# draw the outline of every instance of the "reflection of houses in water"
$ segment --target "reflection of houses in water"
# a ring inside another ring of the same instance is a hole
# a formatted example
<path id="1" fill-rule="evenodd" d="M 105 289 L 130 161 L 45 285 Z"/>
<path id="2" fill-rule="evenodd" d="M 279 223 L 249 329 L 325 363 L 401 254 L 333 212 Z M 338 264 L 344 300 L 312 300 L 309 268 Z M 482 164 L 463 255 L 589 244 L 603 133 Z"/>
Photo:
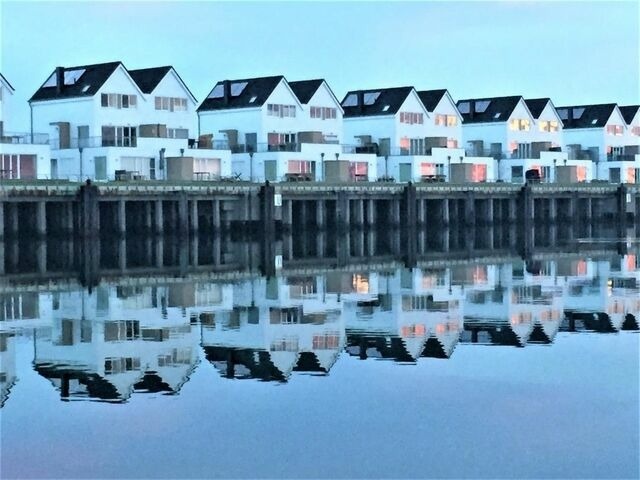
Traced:
<path id="1" fill-rule="evenodd" d="M 348 340 L 347 352 L 362 359 L 371 358 L 387 358 L 403 362 L 414 362 L 421 356 L 446 358 L 450 356 L 457 343 L 462 325 L 461 287 L 451 285 L 451 271 L 447 269 L 435 270 L 409 269 L 400 269 L 390 274 L 379 277 L 378 288 L 379 293 L 375 299 L 352 302 L 345 302 L 344 308 Z"/>
<path id="2" fill-rule="evenodd" d="M 41 316 L 41 312 L 45 312 L 49 310 L 50 300 L 50 295 L 42 294 L 35 292 L 23 292 L 19 293 L 4 293 L 0 294 L 0 320 L 3 328 L 27 328 L 36 326 L 36 322 Z"/>
<path id="3" fill-rule="evenodd" d="M 515 262 L 495 267 L 495 282 L 468 289 L 465 293 L 465 309 L 463 342 L 518 346 L 524 346 L 527 342 L 538 343 L 550 343 L 557 333 L 563 314 L 562 287 L 557 285 L 552 263 L 538 264 Z"/>
<path id="4" fill-rule="evenodd" d="M 9 395 L 11 389 L 17 380 L 16 373 L 15 343 L 16 339 L 15 334 L 11 332 L 4 331 L 0 333 L 0 408 L 3 406 Z"/>
<path id="5" fill-rule="evenodd" d="M 256 378 L 264 380 L 286 380 L 293 371 L 325 373 L 333 366 L 344 344 L 344 330 L 341 307 L 336 294 L 328 293 L 326 278 L 321 276 L 296 276 L 292 277 L 272 277 L 268 279 L 255 279 L 234 286 L 234 306 L 231 311 L 218 315 L 202 328 L 202 344 L 207 358 L 225 376 L 232 378 Z"/>
<path id="6" fill-rule="evenodd" d="M 169 315 L 169 311 L 163 311 L 163 292 L 161 288 L 124 289 L 120 287 L 100 286 L 91 294 L 80 292 L 61 293 L 54 297 L 51 327 L 37 330 L 35 341 L 35 369 L 59 388 L 62 398 L 86 398 L 110 401 L 124 401 L 135 391 L 176 393 L 188 378 L 197 361 L 198 333 L 182 315 Z"/>
<path id="7" fill-rule="evenodd" d="M 637 320 L 640 313 L 640 261 L 637 254 L 628 254 L 621 257 L 617 256 L 607 261 L 590 262 L 593 264 L 592 273 L 582 278 L 572 278 L 567 281 L 565 291 L 565 307 L 568 313 L 567 318 L 563 324 L 563 330 L 572 331 L 583 329 L 603 332 L 637 328 Z"/>

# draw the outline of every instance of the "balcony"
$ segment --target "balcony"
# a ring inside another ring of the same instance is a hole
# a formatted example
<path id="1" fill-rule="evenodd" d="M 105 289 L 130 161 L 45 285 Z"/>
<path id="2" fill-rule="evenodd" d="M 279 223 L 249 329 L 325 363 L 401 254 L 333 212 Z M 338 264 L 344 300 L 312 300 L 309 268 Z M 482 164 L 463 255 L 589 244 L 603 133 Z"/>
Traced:
<path id="1" fill-rule="evenodd" d="M 619 161 L 627 162 L 631 162 L 635 161 L 636 155 L 632 154 L 608 154 L 606 157 L 606 161 L 609 162 L 621 162 Z"/>
<path id="2" fill-rule="evenodd" d="M 285 143 L 273 144 L 264 143 L 260 143 L 252 145 L 240 144 L 232 145 L 229 147 L 232 153 L 253 153 L 276 152 L 302 152 L 302 145 L 340 145 L 338 144 L 329 142 L 319 143 L 311 142 L 313 143 L 305 142 L 289 142 Z M 345 152 L 343 148 L 343 153 L 355 153 L 353 152 Z"/>
<path id="3" fill-rule="evenodd" d="M 133 148 L 137 146 L 137 137 L 122 137 L 118 138 L 110 137 L 86 137 L 84 138 L 60 139 L 52 139 L 50 144 L 52 149 L 57 150 L 68 149 L 89 148 L 118 147 Z"/>
<path id="4" fill-rule="evenodd" d="M 46 134 L 36 133 L 32 134 L 28 133 L 21 133 L 3 132 L 0 138 L 0 143 L 5 144 L 20 144 L 45 145 L 49 144 L 49 136 Z"/>

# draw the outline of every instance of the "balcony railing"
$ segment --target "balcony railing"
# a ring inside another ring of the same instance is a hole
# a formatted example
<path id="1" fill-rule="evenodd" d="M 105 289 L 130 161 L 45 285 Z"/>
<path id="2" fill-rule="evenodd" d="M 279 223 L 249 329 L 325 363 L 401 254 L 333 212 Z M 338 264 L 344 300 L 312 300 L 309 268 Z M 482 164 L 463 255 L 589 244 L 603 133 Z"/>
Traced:
<path id="1" fill-rule="evenodd" d="M 37 133 L 32 134 L 28 133 L 3 132 L 0 138 L 0 143 L 5 144 L 30 144 L 45 145 L 49 143 L 49 137 L 47 134 Z"/>
<path id="2" fill-rule="evenodd" d="M 72 138 L 67 141 L 60 139 L 53 139 L 50 144 L 52 149 L 68 149 L 89 148 L 112 147 L 137 147 L 137 137 L 121 137 L 117 138 L 109 137 L 85 137 L 83 138 Z"/>
<path id="3" fill-rule="evenodd" d="M 636 159 L 634 154 L 608 154 L 605 161 L 612 162 L 625 161 L 632 162 Z"/>
<path id="4" fill-rule="evenodd" d="M 203 149 L 226 150 L 230 150 L 228 141 L 224 140 L 204 140 L 188 139 L 188 149 Z"/>

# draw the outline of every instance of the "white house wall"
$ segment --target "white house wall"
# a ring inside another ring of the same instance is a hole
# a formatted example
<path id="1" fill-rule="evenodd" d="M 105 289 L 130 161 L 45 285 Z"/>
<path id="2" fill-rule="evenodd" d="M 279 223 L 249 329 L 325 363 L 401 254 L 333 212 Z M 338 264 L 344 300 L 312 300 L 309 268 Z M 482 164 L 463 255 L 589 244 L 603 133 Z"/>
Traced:
<path id="1" fill-rule="evenodd" d="M 348 117 L 344 119 L 344 143 L 348 145 L 358 145 L 357 136 L 368 135 L 372 137 L 372 142 L 379 143 L 381 138 L 389 138 L 392 142 L 396 135 L 396 126 L 395 116 L 389 115 L 387 116 Z"/>
<path id="2" fill-rule="evenodd" d="M 547 102 L 547 104 L 540 114 L 539 118 L 536 121 L 534 126 L 532 126 L 535 135 L 532 135 L 537 139 L 533 141 L 546 142 L 552 142 L 554 146 L 558 146 L 563 147 L 563 152 L 564 150 L 563 131 L 562 122 L 558 116 L 551 102 Z M 554 121 L 558 122 L 558 132 L 544 132 L 540 131 L 539 124 L 543 121 Z"/>
<path id="3" fill-rule="evenodd" d="M 214 141 L 227 139 L 221 130 L 238 130 L 238 144 L 245 144 L 245 134 L 250 133 L 254 133 L 259 134 L 262 128 L 262 116 L 260 108 L 246 108 L 240 109 L 205 111 L 199 112 L 199 135 L 213 135 Z M 261 142 L 260 136 L 257 142 Z M 263 141 L 266 143 L 266 136 Z"/>
<path id="4" fill-rule="evenodd" d="M 188 129 L 189 133 L 188 138 L 197 138 L 197 116 L 195 111 L 196 105 L 191 96 L 185 89 L 173 70 L 170 70 L 151 93 L 146 95 L 147 101 L 139 106 L 143 116 L 140 124 L 158 124 L 165 125 L 169 128 L 180 128 Z M 187 111 L 155 110 L 155 97 L 174 97 L 187 99 Z"/>
<path id="5" fill-rule="evenodd" d="M 341 107 L 329 90 L 324 81 L 305 106 L 305 111 L 301 114 L 306 120 L 306 125 L 301 125 L 300 131 L 320 131 L 326 136 L 336 136 L 338 143 L 343 143 L 343 116 Z M 311 118 L 310 109 L 311 106 L 316 107 L 336 108 L 336 119 L 331 119 Z"/>
<path id="6" fill-rule="evenodd" d="M 305 114 L 307 113 L 302 110 L 298 100 L 286 83 L 283 78 L 275 88 L 264 104 L 261 110 L 262 130 L 258 132 L 258 143 L 262 143 L 266 144 L 268 141 L 268 133 L 297 133 L 305 130 L 300 127 L 305 125 Z M 296 117 L 278 117 L 268 115 L 268 104 L 294 105 L 296 109 Z"/>
<path id="7" fill-rule="evenodd" d="M 435 108 L 430 114 L 430 118 L 424 122 L 429 126 L 427 136 L 432 137 L 446 137 L 457 141 L 458 147 L 464 148 L 462 130 L 462 119 L 455 104 L 450 98 L 450 96 L 445 94 Z M 435 124 L 437 115 L 452 115 L 456 116 L 457 120 L 456 126 L 437 125 Z"/>
<path id="8" fill-rule="evenodd" d="M 401 147 L 401 139 L 406 138 L 424 138 L 429 136 L 431 120 L 429 114 L 420 100 L 416 92 L 412 90 L 405 100 L 395 116 L 395 135 L 392 139 L 392 149 Z M 400 112 L 423 113 L 423 124 L 409 124 L 400 122 Z"/>

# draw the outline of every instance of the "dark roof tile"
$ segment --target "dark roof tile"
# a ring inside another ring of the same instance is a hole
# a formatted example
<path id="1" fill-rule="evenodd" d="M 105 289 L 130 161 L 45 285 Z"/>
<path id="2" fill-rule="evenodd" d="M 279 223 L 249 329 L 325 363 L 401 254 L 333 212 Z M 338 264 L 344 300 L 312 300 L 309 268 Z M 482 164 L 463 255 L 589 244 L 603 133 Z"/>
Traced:
<path id="1" fill-rule="evenodd" d="M 130 75 L 143 93 L 148 94 L 152 93 L 160 82 L 172 68 L 171 66 L 163 66 L 161 67 L 156 67 L 133 70 L 129 70 Z"/>
<path id="2" fill-rule="evenodd" d="M 55 69 L 43 84 L 34 94 L 29 101 L 38 101 L 53 100 L 65 98 L 82 97 L 90 97 L 96 94 L 102 86 L 122 62 L 110 62 L 108 63 L 63 68 L 65 72 L 77 70 L 85 70 L 75 83 L 69 85 L 65 85 L 59 93 L 56 85 L 44 87 L 51 75 L 56 76 L 56 71 Z"/>
<path id="3" fill-rule="evenodd" d="M 307 104 L 313 96 L 324 81 L 323 79 L 316 79 L 312 80 L 296 81 L 289 82 L 289 85 L 297 97 L 301 104 Z"/>
<path id="4" fill-rule="evenodd" d="M 564 125 L 564 129 L 585 128 L 603 128 L 617 106 L 614 102 L 609 104 L 585 105 L 555 107 L 558 114 L 562 120 Z"/>
<path id="5" fill-rule="evenodd" d="M 504 97 L 497 97 L 459 100 L 457 103 L 458 108 L 463 118 L 463 124 L 476 123 L 499 122 L 506 122 L 522 98 L 521 96 L 508 96 Z M 473 114 L 469 111 L 471 106 L 475 103 L 475 110 Z M 469 104 L 469 110 L 462 107 L 465 102 Z M 486 110 L 478 111 L 483 104 L 486 105 Z"/>
<path id="6" fill-rule="evenodd" d="M 413 89 L 413 87 L 398 87 L 394 88 L 375 89 L 365 90 L 354 90 L 347 93 L 341 103 L 344 113 L 344 118 L 384 115 L 394 115 L 398 112 L 402 105 Z M 365 101 L 367 94 L 374 94 L 379 93 L 378 97 L 370 104 L 358 104 L 349 106 L 345 106 L 346 99 L 355 94 L 357 99 L 361 96 Z"/>
<path id="7" fill-rule="evenodd" d="M 535 119 L 538 119 L 546 106 L 550 102 L 550 98 L 539 98 L 537 99 L 526 99 L 525 102 L 531 113 Z"/>
<path id="8" fill-rule="evenodd" d="M 226 102 L 224 96 L 214 98 L 210 98 L 211 93 L 201 104 L 197 110 L 204 111 L 258 107 L 262 106 L 280 82 L 285 78 L 281 75 L 277 76 L 244 79 L 219 81 L 211 92 L 213 92 L 217 87 L 222 89 L 225 82 L 229 82 L 230 86 L 237 84 L 246 82 L 247 84 L 242 90 L 239 95 L 230 95 Z M 251 100 L 255 97 L 252 103 Z"/>
<path id="9" fill-rule="evenodd" d="M 626 123 L 629 124 L 633 121 L 633 119 L 640 108 L 640 105 L 631 105 L 627 106 L 619 106 L 619 108 L 624 118 Z"/>
<path id="10" fill-rule="evenodd" d="M 433 112 L 438 104 L 447 93 L 447 89 L 438 89 L 436 90 L 431 90 L 419 91 L 418 95 L 422 102 L 425 106 L 428 112 Z"/>

